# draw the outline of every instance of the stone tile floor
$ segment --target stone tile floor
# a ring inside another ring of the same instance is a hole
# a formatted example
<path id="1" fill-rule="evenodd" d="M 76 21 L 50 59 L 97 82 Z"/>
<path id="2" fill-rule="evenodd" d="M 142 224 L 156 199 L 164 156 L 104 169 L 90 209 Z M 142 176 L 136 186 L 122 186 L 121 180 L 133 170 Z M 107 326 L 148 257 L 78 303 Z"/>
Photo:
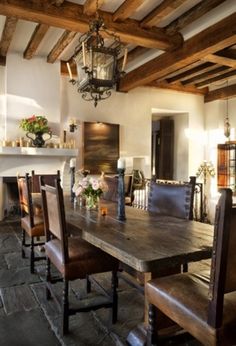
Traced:
<path id="1" fill-rule="evenodd" d="M 13 220 L 9 219 L 0 223 L 0 346 L 55 346 L 59 345 L 68 346 L 93 346 L 97 345 L 108 346 L 119 346 L 126 345 L 126 339 L 129 332 L 139 323 L 143 321 L 143 306 L 144 302 L 143 297 L 136 289 L 132 288 L 120 279 L 119 286 L 119 306 L 118 321 L 115 325 L 109 326 L 109 309 L 101 309 L 95 312 L 84 313 L 75 315 L 70 318 L 70 333 L 66 336 L 62 337 L 59 332 L 60 328 L 60 313 L 57 306 L 53 300 L 45 301 L 44 279 L 45 265 L 42 261 L 37 263 L 37 274 L 30 274 L 29 265 L 29 258 L 23 259 L 21 257 L 20 239 L 21 233 L 19 222 L 14 218 Z M 186 335 L 179 338 L 173 338 L 162 343 L 162 345 L 189 345 L 193 346 L 199 344 Z M 80 280 L 75 280 L 71 286 L 70 295 L 70 299 L 75 299 L 79 290 L 82 297 L 84 293 L 84 282 Z M 110 283 L 107 275 L 100 275 L 98 280 L 101 280 L 103 285 Z M 57 284 L 58 295 L 60 295 L 61 289 L 61 285 Z"/>

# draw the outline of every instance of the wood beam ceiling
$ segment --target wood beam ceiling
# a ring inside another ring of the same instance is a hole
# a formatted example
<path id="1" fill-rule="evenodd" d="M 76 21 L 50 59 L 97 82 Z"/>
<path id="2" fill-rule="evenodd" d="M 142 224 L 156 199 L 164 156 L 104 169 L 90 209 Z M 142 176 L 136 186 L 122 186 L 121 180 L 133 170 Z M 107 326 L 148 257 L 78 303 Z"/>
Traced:
<path id="1" fill-rule="evenodd" d="M 123 21 L 131 16 L 135 11 L 138 8 L 143 4 L 145 0 L 125 0 L 121 5 L 114 13 L 113 16 L 113 21 Z"/>
<path id="2" fill-rule="evenodd" d="M 97 9 L 97 4 L 98 6 L 98 10 L 101 7 L 104 2 L 104 0 L 86 0 L 84 4 L 84 8 L 83 10 L 84 14 L 89 15 L 87 16 L 93 15 L 95 14 Z"/>
<path id="3" fill-rule="evenodd" d="M 209 78 L 201 82 L 195 83 L 195 86 L 199 88 L 207 86 L 211 84 L 219 81 L 223 82 L 225 79 L 225 81 L 233 78 L 236 76 L 236 70 L 233 70 L 226 73 L 221 74 L 215 77 Z"/>
<path id="4" fill-rule="evenodd" d="M 213 54 L 209 54 L 202 59 L 203 61 L 207 61 L 222 65 L 227 66 L 234 68 L 236 68 L 236 59 L 229 58 L 220 56 L 221 55 Z"/>
<path id="5" fill-rule="evenodd" d="M 169 89 L 180 92 L 184 92 L 193 94 L 206 95 L 208 91 L 208 88 L 197 89 L 196 87 L 192 86 L 184 86 L 180 83 L 172 84 L 170 85 L 164 81 L 159 82 L 155 81 L 152 82 L 147 85 L 148 86 L 157 88 L 168 89 Z"/>
<path id="6" fill-rule="evenodd" d="M 228 86 L 211 91 L 206 95 L 205 94 L 204 101 L 205 103 L 210 102 L 215 100 L 231 98 L 236 96 L 236 84 L 230 86 Z"/>
<path id="7" fill-rule="evenodd" d="M 25 50 L 23 55 L 25 59 L 31 59 L 36 53 L 39 46 L 49 29 L 49 26 L 44 24 L 38 24 L 35 29 L 28 44 L 26 49 Z"/>
<path id="8" fill-rule="evenodd" d="M 88 31 L 89 27 L 89 22 L 91 18 L 83 13 L 83 6 L 72 3 L 68 1 L 64 1 L 60 7 L 53 6 L 49 6 L 45 12 L 43 5 L 39 3 L 28 2 L 23 2 L 20 0 L 1 0 L 0 5 L 0 13 L 7 16 L 12 15 L 18 18 L 65 29 L 69 31 L 81 32 L 82 33 Z M 182 44 L 182 39 L 181 35 L 176 35 L 172 36 L 164 34 L 162 29 L 145 30 L 141 28 L 138 21 L 129 19 L 121 23 L 116 23 L 112 21 L 112 14 L 104 11 L 100 11 L 105 23 L 107 29 L 115 32 L 123 42 L 130 43 L 150 48 L 154 48 L 164 50 L 176 48 Z"/>
<path id="9" fill-rule="evenodd" d="M 190 24 L 201 17 L 208 12 L 216 7 L 222 3 L 226 1 L 227 0 L 209 0 L 205 1 L 201 1 L 200 3 L 193 7 L 175 20 L 165 27 L 165 31 L 170 34 L 174 33 L 179 31 L 189 24 Z"/>
<path id="10" fill-rule="evenodd" d="M 141 27 L 150 28 L 157 25 L 166 17 L 170 14 L 177 8 L 181 6 L 183 4 L 189 0 L 165 0 L 150 13 L 141 21 Z"/>
<path id="11" fill-rule="evenodd" d="M 125 75 L 123 79 L 120 82 L 120 91 L 127 91 L 138 86 L 148 84 L 154 80 L 157 80 L 175 71 L 200 59 L 209 54 L 214 54 L 216 52 L 236 43 L 236 33 L 235 29 L 236 13 L 233 14 L 208 28 L 186 41 L 180 49 L 177 49 L 173 52 L 167 52 L 132 71 Z"/>
<path id="12" fill-rule="evenodd" d="M 47 60 L 48 63 L 54 63 L 63 51 L 69 44 L 74 38 L 76 36 L 77 32 L 65 31 L 60 38 L 51 51 L 48 55 Z"/>
<path id="13" fill-rule="evenodd" d="M 9 16 L 11 17 L 7 17 L 5 23 L 3 31 L 2 36 L 0 43 L 0 56 L 5 57 L 6 57 L 11 41 L 17 25 L 18 19 L 15 17 Z"/>

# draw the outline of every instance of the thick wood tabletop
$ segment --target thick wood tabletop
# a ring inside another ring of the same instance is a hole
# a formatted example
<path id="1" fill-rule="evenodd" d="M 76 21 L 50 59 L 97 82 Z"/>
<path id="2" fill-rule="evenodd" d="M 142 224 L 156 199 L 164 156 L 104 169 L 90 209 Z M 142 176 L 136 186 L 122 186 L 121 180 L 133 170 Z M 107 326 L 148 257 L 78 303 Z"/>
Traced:
<path id="1" fill-rule="evenodd" d="M 108 207 L 108 215 L 102 216 L 99 211 L 90 211 L 83 207 L 75 206 L 65 199 L 66 219 L 75 229 L 81 230 L 82 237 L 90 243 L 98 247 L 135 269 L 141 272 L 151 272 L 159 266 L 165 267 L 176 264 L 182 264 L 186 262 L 196 261 L 211 257 L 211 251 L 213 239 L 213 226 L 195 221 L 184 220 L 172 217 L 161 216 L 138 209 L 130 207 L 126 207 L 126 221 L 120 221 L 116 219 L 117 211 L 117 204 L 103 201 L 100 205 Z"/>

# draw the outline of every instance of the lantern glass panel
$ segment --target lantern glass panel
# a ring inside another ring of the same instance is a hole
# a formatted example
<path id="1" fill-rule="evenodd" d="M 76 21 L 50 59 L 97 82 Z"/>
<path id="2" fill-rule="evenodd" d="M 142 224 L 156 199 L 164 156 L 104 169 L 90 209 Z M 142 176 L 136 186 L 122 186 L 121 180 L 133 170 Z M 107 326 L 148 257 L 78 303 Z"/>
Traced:
<path id="1" fill-rule="evenodd" d="M 108 80 L 113 81 L 114 77 L 115 58 L 113 54 L 110 54 L 106 52 L 99 51 L 95 50 L 97 51 L 93 51 L 92 58 L 92 64 L 93 78 L 103 80 Z"/>

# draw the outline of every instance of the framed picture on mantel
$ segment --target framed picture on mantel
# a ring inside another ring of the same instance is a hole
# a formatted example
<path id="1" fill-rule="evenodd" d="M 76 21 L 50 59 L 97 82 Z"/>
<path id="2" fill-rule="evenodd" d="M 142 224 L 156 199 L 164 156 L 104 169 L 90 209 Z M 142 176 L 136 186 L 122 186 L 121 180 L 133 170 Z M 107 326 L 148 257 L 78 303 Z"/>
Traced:
<path id="1" fill-rule="evenodd" d="M 104 123 L 94 122 L 84 122 L 84 169 L 89 170 L 91 174 L 101 174 L 101 172 L 105 172 L 105 174 L 117 174 L 117 161 L 119 157 L 119 125 L 117 124 Z"/>

